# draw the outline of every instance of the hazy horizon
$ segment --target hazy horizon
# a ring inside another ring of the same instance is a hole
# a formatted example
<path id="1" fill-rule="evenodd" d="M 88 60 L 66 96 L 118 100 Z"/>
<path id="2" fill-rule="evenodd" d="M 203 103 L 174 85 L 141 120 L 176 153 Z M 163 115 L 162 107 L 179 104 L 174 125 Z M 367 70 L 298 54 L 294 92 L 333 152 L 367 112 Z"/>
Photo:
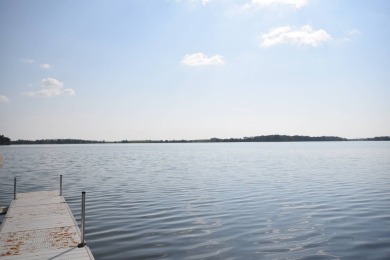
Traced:
<path id="1" fill-rule="evenodd" d="M 60 140 L 71 140 L 91 142 L 121 143 L 122 142 L 138 142 L 142 143 L 144 142 L 148 143 L 149 142 L 178 142 L 182 141 L 191 142 L 195 141 L 196 142 L 200 142 L 204 141 L 208 142 L 213 139 L 217 139 L 222 140 L 219 142 L 224 142 L 223 140 L 235 139 L 236 140 L 247 139 L 245 138 L 251 139 L 257 137 L 267 137 L 278 136 L 285 137 L 283 136 L 294 137 L 322 138 L 339 138 L 344 139 L 347 141 L 362 140 L 366 140 L 376 138 L 390 137 L 390 136 L 376 136 L 361 138 L 347 138 L 340 136 L 314 136 L 292 135 L 284 135 L 275 134 L 271 135 L 263 135 L 239 137 L 234 137 L 220 138 L 216 136 L 207 138 L 197 139 L 124 139 L 118 140 L 96 139 L 92 139 L 70 138 L 50 138 L 28 139 L 23 138 L 19 139 L 11 139 L 11 142 L 24 141 L 38 141 L 45 140 L 43 141 Z M 251 140 L 250 142 L 305 142 L 309 141 L 312 142 L 335 141 L 343 141 L 341 140 L 315 140 L 317 141 L 311 140 L 277 140 L 269 141 L 271 140 L 264 141 L 266 140 L 259 141 Z M 239 141 L 233 141 L 236 142 L 241 142 Z"/>
<path id="2" fill-rule="evenodd" d="M 383 0 L 366 1 L 302 0 L 209 0 L 79 1 L 17 1 L 5 0 L 0 2 L 0 133 L 12 139 L 47 139 L 66 138 L 90 140 L 188 140 L 270 135 L 338 136 L 351 139 L 390 136 L 390 72 L 390 53 L 388 45 L 390 41 L 390 2 Z"/>

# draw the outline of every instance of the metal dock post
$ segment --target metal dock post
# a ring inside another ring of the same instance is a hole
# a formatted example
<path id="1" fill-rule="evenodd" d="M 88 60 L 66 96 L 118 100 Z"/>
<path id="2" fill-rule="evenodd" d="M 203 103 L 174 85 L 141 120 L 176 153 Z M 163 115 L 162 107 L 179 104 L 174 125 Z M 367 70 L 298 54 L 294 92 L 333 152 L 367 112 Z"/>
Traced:
<path id="1" fill-rule="evenodd" d="M 14 179 L 14 201 L 16 198 L 16 176 Z"/>
<path id="2" fill-rule="evenodd" d="M 85 200 L 86 192 L 83 191 L 82 194 L 82 206 L 81 223 L 81 241 L 78 245 L 79 249 L 81 247 L 84 247 L 86 243 L 85 242 Z"/>
<path id="3" fill-rule="evenodd" d="M 62 196 L 62 175 L 60 175 L 60 196 Z"/>

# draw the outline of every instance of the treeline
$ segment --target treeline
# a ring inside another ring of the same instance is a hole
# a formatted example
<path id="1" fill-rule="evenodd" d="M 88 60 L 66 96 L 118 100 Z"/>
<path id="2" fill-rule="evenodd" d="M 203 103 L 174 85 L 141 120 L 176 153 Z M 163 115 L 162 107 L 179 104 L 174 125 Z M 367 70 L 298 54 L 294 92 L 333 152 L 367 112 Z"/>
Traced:
<path id="1" fill-rule="evenodd" d="M 382 136 L 380 137 L 368 138 L 362 139 L 365 141 L 390 141 L 390 136 Z"/>
<path id="2" fill-rule="evenodd" d="M 294 135 L 295 136 L 283 135 L 263 135 L 261 136 L 248 137 L 238 138 L 216 138 L 197 140 L 125 140 L 113 143 L 205 143 L 209 142 L 213 143 L 220 142 L 308 142 L 313 141 L 317 142 L 324 141 L 390 141 L 390 136 L 376 137 L 372 138 L 352 139 L 343 138 L 335 136 L 321 136 L 317 137 Z"/>
<path id="3" fill-rule="evenodd" d="M 339 137 L 331 136 L 322 136 L 318 137 L 302 136 L 296 135 L 292 136 L 284 135 L 263 135 L 261 136 L 248 137 L 240 138 L 232 138 L 226 139 L 212 138 L 211 137 L 210 142 L 296 142 L 317 141 L 346 141 L 349 139 Z"/>
<path id="4" fill-rule="evenodd" d="M 5 135 L 0 135 L 0 145 L 10 145 L 11 143 L 11 142 L 10 138 L 3 136 Z"/>
<path id="5" fill-rule="evenodd" d="M 84 144 L 101 143 L 105 143 L 105 141 L 93 141 L 89 140 L 73 139 L 50 139 L 30 140 L 19 140 L 21 139 L 15 141 L 11 141 L 11 144 L 19 145 L 20 144 Z"/>
<path id="6" fill-rule="evenodd" d="M 0 135 L 0 145 L 7 145 L 14 144 L 12 145 L 31 144 L 90 144 L 113 143 L 207 143 L 230 142 L 305 142 L 338 141 L 390 141 L 390 136 L 385 136 L 369 138 L 354 139 L 350 139 L 333 136 L 321 136 L 317 137 L 294 135 L 295 136 L 283 135 L 266 135 L 249 137 L 237 138 L 216 138 L 197 140 L 131 140 L 113 141 L 109 142 L 103 141 L 86 140 L 78 139 L 51 139 L 29 140 L 21 140 L 11 141 L 10 138 Z"/>
<path id="7" fill-rule="evenodd" d="M 207 140 L 186 140 L 182 139 L 184 140 L 124 140 L 117 142 L 112 142 L 115 143 L 186 143 L 203 142 L 207 142 Z"/>

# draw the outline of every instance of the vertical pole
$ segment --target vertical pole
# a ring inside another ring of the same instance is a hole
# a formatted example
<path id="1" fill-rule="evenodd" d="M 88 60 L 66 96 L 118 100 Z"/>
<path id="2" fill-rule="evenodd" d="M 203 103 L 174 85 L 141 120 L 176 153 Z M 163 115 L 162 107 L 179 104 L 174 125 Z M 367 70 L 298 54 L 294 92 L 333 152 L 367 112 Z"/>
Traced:
<path id="1" fill-rule="evenodd" d="M 62 175 L 60 175 L 60 196 L 62 196 Z"/>
<path id="2" fill-rule="evenodd" d="M 16 199 L 16 176 L 14 179 L 14 199 Z"/>
<path id="3" fill-rule="evenodd" d="M 82 207 L 81 224 L 81 241 L 78 245 L 78 247 L 84 247 L 86 243 L 85 242 L 85 196 L 86 192 L 83 191 L 82 194 Z"/>

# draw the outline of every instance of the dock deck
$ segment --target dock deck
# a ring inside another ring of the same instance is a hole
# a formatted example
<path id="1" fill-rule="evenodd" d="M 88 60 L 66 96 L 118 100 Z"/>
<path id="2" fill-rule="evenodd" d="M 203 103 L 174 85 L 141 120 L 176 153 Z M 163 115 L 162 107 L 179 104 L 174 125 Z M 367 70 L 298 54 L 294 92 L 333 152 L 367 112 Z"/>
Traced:
<path id="1" fill-rule="evenodd" d="M 59 195 L 59 191 L 42 191 L 40 192 L 18 193 L 15 198 L 11 203 L 0 227 L 0 259 L 83 259 L 94 259 L 90 249 L 86 246 L 78 248 L 78 245 L 81 241 L 81 233 L 68 205 L 65 201 L 64 197 Z"/>

